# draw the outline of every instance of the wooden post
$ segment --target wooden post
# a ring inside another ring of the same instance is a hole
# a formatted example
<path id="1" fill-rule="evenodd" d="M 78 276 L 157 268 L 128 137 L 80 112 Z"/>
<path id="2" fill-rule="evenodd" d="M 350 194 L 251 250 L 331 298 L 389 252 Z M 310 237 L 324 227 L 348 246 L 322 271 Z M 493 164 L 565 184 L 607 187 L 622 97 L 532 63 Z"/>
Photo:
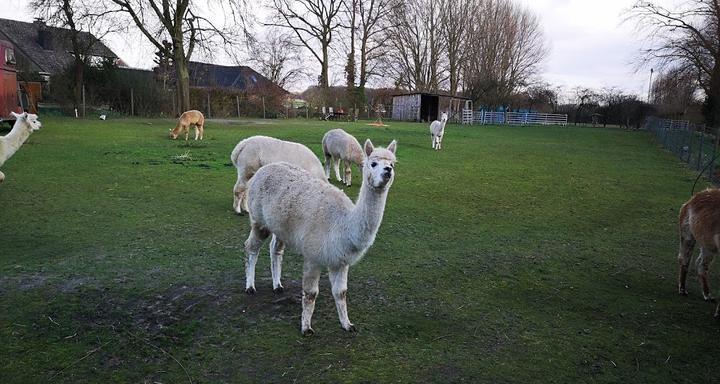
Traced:
<path id="1" fill-rule="evenodd" d="M 82 117 L 85 117 L 86 115 L 86 108 L 85 91 L 85 87 L 83 83 L 82 92 Z"/>
<path id="2" fill-rule="evenodd" d="M 239 99 L 239 95 L 236 95 L 236 99 L 237 113 L 237 117 L 240 118 L 240 110 Z"/>
<path id="3" fill-rule="evenodd" d="M 131 102 L 131 116 L 134 116 L 134 90 L 135 89 L 131 88 L 131 96 L 130 94 Z"/>
<path id="4" fill-rule="evenodd" d="M 263 119 L 265 119 L 266 118 L 265 99 L 263 95 L 262 99 L 263 111 Z"/>
<path id="5" fill-rule="evenodd" d="M 207 95 L 207 113 L 209 119 L 211 115 L 210 102 L 210 92 L 208 92 Z"/>

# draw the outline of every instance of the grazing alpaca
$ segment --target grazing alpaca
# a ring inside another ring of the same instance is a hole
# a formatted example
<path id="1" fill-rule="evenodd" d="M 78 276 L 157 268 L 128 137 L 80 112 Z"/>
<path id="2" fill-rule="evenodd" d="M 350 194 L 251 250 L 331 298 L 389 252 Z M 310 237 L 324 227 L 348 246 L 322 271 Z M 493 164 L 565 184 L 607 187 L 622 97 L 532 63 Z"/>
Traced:
<path id="1" fill-rule="evenodd" d="M 38 119 L 37 115 L 25 113 L 19 114 L 11 112 L 12 116 L 14 116 L 16 120 L 12 129 L 6 136 L 0 137 L 0 167 L 12 156 L 28 138 L 32 132 L 41 129 L 41 123 Z M 4 181 L 5 175 L 0 171 L 0 183 Z"/>
<path id="2" fill-rule="evenodd" d="M 284 161 L 298 166 L 306 170 L 316 177 L 325 180 L 325 176 L 322 165 L 316 155 L 304 145 L 264 136 L 253 136 L 239 142 L 231 153 L 231 160 L 237 169 L 238 178 L 233 190 L 234 197 L 233 208 L 239 215 L 243 210 L 247 211 L 246 186 L 248 180 L 263 166 L 271 163 Z"/>
<path id="3" fill-rule="evenodd" d="M 200 111 L 194 110 L 190 110 L 185 112 L 181 115 L 175 128 L 170 131 L 170 136 L 174 141 L 184 130 L 186 142 L 188 139 L 190 125 L 195 125 L 195 140 L 203 139 L 204 127 L 204 116 Z"/>
<path id="4" fill-rule="evenodd" d="M 352 173 L 351 170 L 351 164 L 355 164 L 361 170 L 364 157 L 362 149 L 356 138 L 341 129 L 334 129 L 327 132 L 322 139 L 322 144 L 325 160 L 325 175 L 328 180 L 330 177 L 330 171 L 331 163 L 334 163 L 334 169 L 337 180 L 342 182 L 345 186 L 351 186 Z M 341 180 L 339 169 L 341 160 L 343 163 L 343 168 L 344 172 Z"/>
<path id="5" fill-rule="evenodd" d="M 448 119 L 448 116 L 446 112 L 442 112 L 440 121 L 433 121 L 430 126 L 430 131 L 432 139 L 432 148 L 438 150 L 442 149 L 442 141 L 444 133 L 445 126 Z"/>
<path id="6" fill-rule="evenodd" d="M 687 296 L 686 283 L 688 268 L 696 241 L 700 246 L 700 253 L 696 261 L 703 296 L 706 301 L 714 301 L 708 283 L 709 268 L 720 247 L 720 189 L 708 189 L 698 193 L 681 207 L 679 218 L 679 226 L 680 242 L 678 258 L 679 263 L 678 288 L 680 294 Z M 720 305 L 716 308 L 715 317 L 720 319 Z"/>
<path id="7" fill-rule="evenodd" d="M 338 314 L 342 328 L 349 332 L 357 330 L 348 318 L 346 299 L 348 268 L 358 261 L 373 243 L 382 220 L 388 192 L 394 178 L 395 153 L 397 144 L 394 140 L 386 149 L 375 148 L 368 139 L 364 147 L 366 155 L 360 192 L 355 204 L 339 189 L 326 182 L 317 180 L 305 171 L 288 163 L 275 163 L 262 167 L 249 182 L 248 193 L 251 232 L 245 243 L 246 255 L 246 292 L 252 295 L 255 291 L 254 273 L 258 254 L 264 240 L 272 233 L 273 237 L 270 245 L 271 269 L 274 292 L 281 292 L 283 288 L 280 282 L 282 257 L 286 245 L 302 254 L 304 258 L 302 287 L 303 291 L 301 329 L 303 335 L 312 334 L 311 321 L 317 295 L 321 268 L 327 267 Z"/>

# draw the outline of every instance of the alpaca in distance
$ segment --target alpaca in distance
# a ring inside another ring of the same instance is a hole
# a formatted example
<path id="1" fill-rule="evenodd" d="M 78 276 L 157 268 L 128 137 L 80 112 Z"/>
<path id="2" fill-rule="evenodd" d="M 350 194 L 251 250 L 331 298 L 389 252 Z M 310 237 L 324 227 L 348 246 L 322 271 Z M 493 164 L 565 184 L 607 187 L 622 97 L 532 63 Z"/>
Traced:
<path id="1" fill-rule="evenodd" d="M 345 186 L 351 186 L 352 177 L 351 164 L 355 164 L 361 169 L 364 157 L 362 148 L 356 138 L 341 129 L 334 129 L 329 131 L 323 136 L 322 145 L 325 161 L 325 175 L 329 180 L 331 165 L 334 165 L 335 174 L 338 181 L 342 182 Z M 342 162 L 343 174 L 341 179 L 340 173 L 340 163 Z"/>
<path id="2" fill-rule="evenodd" d="M 11 116 L 15 117 L 15 122 L 11 131 L 6 136 L 0 137 L 0 166 L 2 166 L 11 156 L 15 154 L 22 145 L 29 137 L 31 133 L 40 129 L 42 125 L 37 115 L 25 113 L 19 114 L 11 112 Z M 5 175 L 0 171 L 0 184 L 5 180 Z"/>

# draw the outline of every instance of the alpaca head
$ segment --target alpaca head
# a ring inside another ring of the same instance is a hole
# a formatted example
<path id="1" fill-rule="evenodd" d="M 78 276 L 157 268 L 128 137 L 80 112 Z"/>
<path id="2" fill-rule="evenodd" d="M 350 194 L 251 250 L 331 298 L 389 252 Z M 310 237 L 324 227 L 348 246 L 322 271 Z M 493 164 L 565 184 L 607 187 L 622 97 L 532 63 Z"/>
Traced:
<path id="1" fill-rule="evenodd" d="M 394 167 L 396 160 L 395 155 L 397 143 L 394 139 L 386 148 L 375 148 L 369 139 L 367 139 L 364 146 L 365 158 L 364 166 L 362 168 L 364 181 L 374 188 L 379 189 L 385 189 L 390 187 L 394 179 Z"/>
<path id="2" fill-rule="evenodd" d="M 169 129 L 170 134 L 170 138 L 174 140 L 177 139 L 179 132 L 180 131 L 176 132 L 175 131 L 174 129 Z"/>
<path id="3" fill-rule="evenodd" d="M 40 129 L 42 125 L 38 118 L 37 114 L 29 114 L 25 112 L 21 114 L 16 113 L 12 112 L 11 113 L 15 118 L 18 123 L 24 124 L 29 131 L 36 131 Z"/>
<path id="4" fill-rule="evenodd" d="M 442 123 L 447 122 L 448 118 L 448 116 L 447 112 L 443 112 L 442 111 L 440 119 Z"/>

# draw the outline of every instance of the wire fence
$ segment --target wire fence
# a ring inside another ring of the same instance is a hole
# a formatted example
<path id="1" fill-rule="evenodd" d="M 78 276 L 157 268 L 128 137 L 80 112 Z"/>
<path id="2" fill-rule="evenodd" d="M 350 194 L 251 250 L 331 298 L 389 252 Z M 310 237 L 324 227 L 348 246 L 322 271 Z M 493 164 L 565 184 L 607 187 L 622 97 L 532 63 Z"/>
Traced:
<path id="1" fill-rule="evenodd" d="M 658 141 L 667 149 L 672 152 L 692 169 L 702 173 L 710 182 L 716 185 L 720 183 L 720 177 L 718 165 L 718 140 L 717 129 L 708 127 L 703 124 L 695 124 L 685 120 L 674 120 L 651 117 L 645 121 L 645 129 L 653 133 Z"/>

